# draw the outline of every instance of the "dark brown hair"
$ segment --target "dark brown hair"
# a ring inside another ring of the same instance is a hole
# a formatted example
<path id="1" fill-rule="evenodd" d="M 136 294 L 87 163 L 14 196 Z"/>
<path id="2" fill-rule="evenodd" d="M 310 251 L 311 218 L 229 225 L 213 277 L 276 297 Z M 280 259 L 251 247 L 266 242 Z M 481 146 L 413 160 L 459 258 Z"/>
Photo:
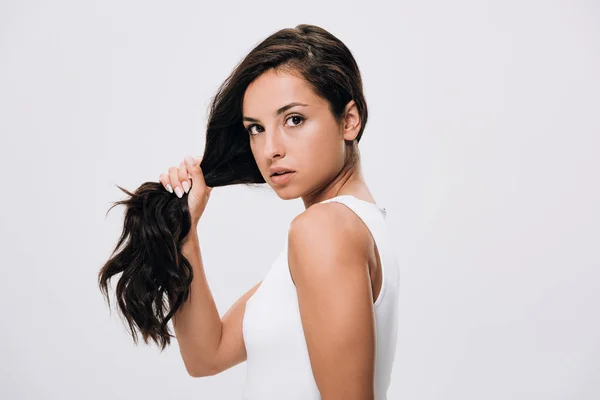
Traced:
<path id="1" fill-rule="evenodd" d="M 267 70 L 274 69 L 296 74 L 304 79 L 317 94 L 326 100 L 335 119 L 341 123 L 347 103 L 354 99 L 361 119 L 360 130 L 355 140 L 347 142 L 349 156 L 345 163 L 354 166 L 359 157 L 357 145 L 361 138 L 367 122 L 368 113 L 358 66 L 349 49 L 331 33 L 317 26 L 302 24 L 275 32 L 260 43 L 239 63 L 221 85 L 211 102 L 206 134 L 205 150 L 200 164 L 207 186 L 212 187 L 240 184 L 250 185 L 266 183 L 258 168 L 250 148 L 249 135 L 242 123 L 242 103 L 245 90 L 251 82 Z M 116 288 L 117 305 L 128 325 L 135 345 L 137 341 L 136 328 L 146 344 L 151 338 L 163 351 L 173 337 L 166 324 L 189 297 L 193 273 L 191 265 L 181 252 L 182 243 L 192 229 L 186 194 L 180 198 L 165 190 L 160 182 L 144 182 L 133 194 L 117 185 L 130 198 L 113 203 L 109 210 L 118 205 L 126 206 L 122 233 L 110 257 L 98 273 L 98 284 L 110 307 L 108 292 L 108 282 L 114 275 L 122 273 Z"/>

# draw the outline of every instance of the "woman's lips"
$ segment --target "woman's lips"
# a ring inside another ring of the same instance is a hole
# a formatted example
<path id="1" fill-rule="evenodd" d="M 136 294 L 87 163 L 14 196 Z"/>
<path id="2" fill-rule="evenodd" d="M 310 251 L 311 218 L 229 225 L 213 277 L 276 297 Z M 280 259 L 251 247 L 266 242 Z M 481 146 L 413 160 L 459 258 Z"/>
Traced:
<path id="1" fill-rule="evenodd" d="M 281 185 L 288 183 L 295 173 L 295 171 L 293 172 L 289 172 L 279 175 L 275 175 L 271 176 L 271 180 L 275 183 Z"/>

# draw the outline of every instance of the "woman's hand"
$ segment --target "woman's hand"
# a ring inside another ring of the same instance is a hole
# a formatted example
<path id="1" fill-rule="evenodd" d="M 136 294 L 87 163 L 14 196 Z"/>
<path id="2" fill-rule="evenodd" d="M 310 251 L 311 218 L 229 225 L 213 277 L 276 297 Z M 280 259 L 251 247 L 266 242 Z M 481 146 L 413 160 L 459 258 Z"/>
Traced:
<path id="1" fill-rule="evenodd" d="M 165 189 L 181 198 L 184 193 L 188 193 L 188 204 L 192 222 L 192 226 L 195 228 L 206 207 L 211 192 L 213 188 L 206 185 L 202 171 L 200 167 L 201 157 L 193 158 L 187 154 L 183 161 L 180 163 L 179 168 L 172 166 L 168 169 L 168 173 L 164 173 L 160 175 L 159 182 L 162 183 Z"/>

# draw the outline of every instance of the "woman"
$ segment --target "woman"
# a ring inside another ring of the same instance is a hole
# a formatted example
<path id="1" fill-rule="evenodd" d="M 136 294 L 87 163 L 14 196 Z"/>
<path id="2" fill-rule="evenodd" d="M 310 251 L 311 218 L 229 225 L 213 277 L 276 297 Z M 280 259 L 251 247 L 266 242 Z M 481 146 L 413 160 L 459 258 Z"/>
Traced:
<path id="1" fill-rule="evenodd" d="M 144 183 L 128 200 L 115 203 L 127 205 L 125 227 L 117 248 L 129 237 L 130 243 L 104 266 L 99 276 L 102 291 L 107 294 L 107 279 L 119 272 L 123 272 L 117 291 L 120 310 L 126 317 L 135 340 L 135 329 L 164 346 L 169 343 L 168 321 L 173 317 L 173 325 L 188 374 L 198 377 L 216 374 L 247 360 L 247 377 L 244 389 L 245 399 L 386 399 L 396 347 L 397 326 L 398 264 L 386 226 L 386 209 L 376 204 L 361 173 L 358 145 L 368 118 L 358 65 L 345 45 L 324 29 L 310 25 L 301 25 L 272 34 L 249 53 L 220 88 L 212 103 L 204 156 L 195 160 L 189 157 L 160 176 L 161 194 L 154 183 Z M 282 200 L 301 197 L 306 209 L 290 222 L 286 244 L 265 278 L 240 297 L 220 318 L 205 276 L 196 229 L 214 187 L 237 183 L 247 184 L 268 183 Z M 162 301 L 165 293 L 170 303 L 166 310 Z"/>

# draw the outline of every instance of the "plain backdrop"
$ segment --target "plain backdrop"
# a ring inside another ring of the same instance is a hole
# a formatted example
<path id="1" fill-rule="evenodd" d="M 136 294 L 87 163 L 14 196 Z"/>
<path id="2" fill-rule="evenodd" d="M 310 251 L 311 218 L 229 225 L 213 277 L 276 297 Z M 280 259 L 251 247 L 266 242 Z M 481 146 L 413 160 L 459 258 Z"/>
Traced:
<path id="1" fill-rule="evenodd" d="M 432 1 L 304 2 L 84 1 L 4 1 L 0 2 L 0 161 L 1 165 L 0 394 L 1 399 L 240 399 L 247 365 L 243 363 L 214 377 L 192 378 L 186 372 L 176 341 L 161 354 L 155 344 L 135 346 L 115 308 L 111 314 L 97 286 L 97 273 L 112 251 L 122 228 L 124 208 L 117 207 L 105 215 L 112 202 L 125 197 L 116 184 L 132 190 L 182 161 L 184 154 L 202 155 L 209 99 L 237 62 L 270 33 L 302 23 L 316 24 L 332 32 L 352 50 L 362 72 L 370 117 L 360 146 L 365 177 L 378 204 L 386 208 L 401 264 L 400 326 L 389 400 L 600 399 L 600 160 L 600 5 L 594 1 Z M 284 243 L 287 224 L 304 209 L 301 199 L 282 201 L 266 184 L 263 189 L 234 186 L 215 189 L 198 230 L 206 271 L 221 316 L 243 292 L 262 280 Z"/>

